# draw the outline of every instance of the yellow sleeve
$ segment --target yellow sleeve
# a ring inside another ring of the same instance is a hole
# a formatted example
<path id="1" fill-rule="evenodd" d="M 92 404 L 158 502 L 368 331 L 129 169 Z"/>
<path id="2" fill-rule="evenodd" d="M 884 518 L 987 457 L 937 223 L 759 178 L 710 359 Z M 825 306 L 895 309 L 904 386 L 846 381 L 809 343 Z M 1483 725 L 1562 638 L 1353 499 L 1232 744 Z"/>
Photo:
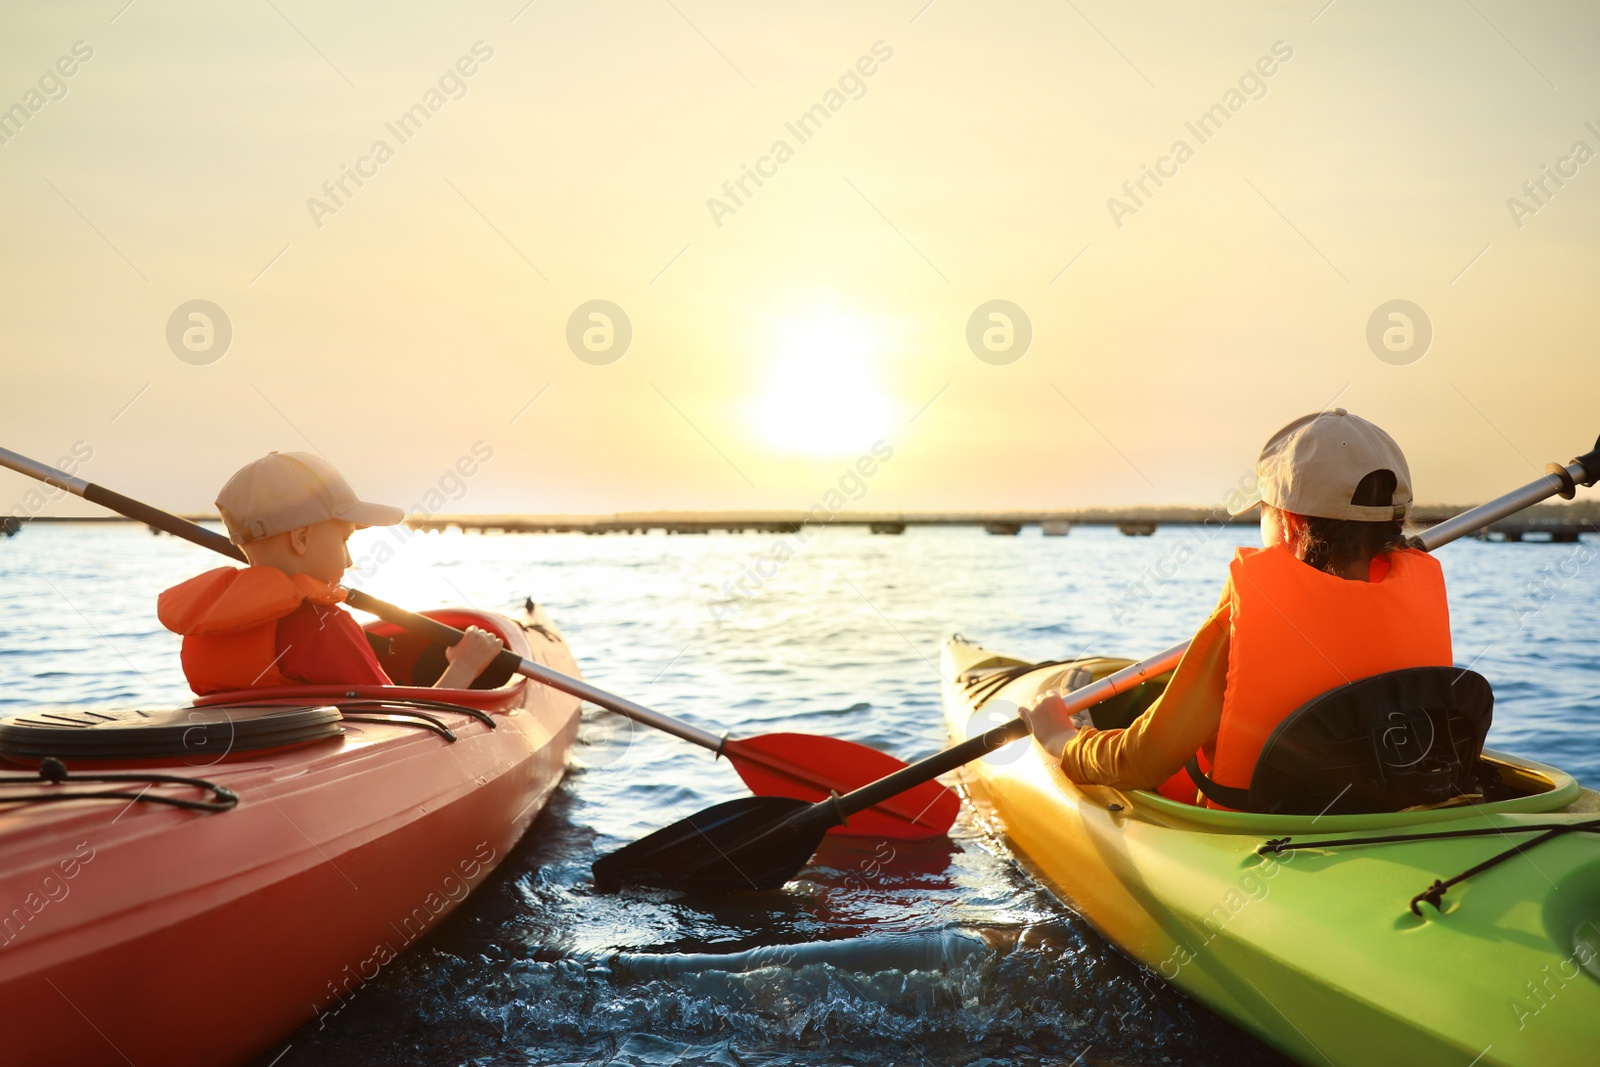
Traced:
<path id="1" fill-rule="evenodd" d="M 1084 728 L 1067 744 L 1060 761 L 1065 775 L 1074 782 L 1153 790 L 1182 768 L 1197 750 L 1213 742 L 1217 736 L 1227 675 L 1230 613 L 1226 601 L 1215 610 L 1196 635 L 1175 670 L 1171 682 L 1159 698 L 1126 729 L 1099 730 Z"/>

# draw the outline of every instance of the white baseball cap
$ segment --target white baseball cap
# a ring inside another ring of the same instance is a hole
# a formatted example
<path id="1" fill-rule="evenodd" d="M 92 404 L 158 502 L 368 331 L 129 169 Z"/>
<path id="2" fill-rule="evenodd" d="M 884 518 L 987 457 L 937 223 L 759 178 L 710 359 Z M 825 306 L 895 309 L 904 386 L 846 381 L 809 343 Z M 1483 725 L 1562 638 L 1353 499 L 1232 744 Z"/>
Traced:
<path id="1" fill-rule="evenodd" d="M 1381 428 L 1341 408 L 1299 417 L 1271 436 L 1257 462 L 1258 493 L 1229 508 L 1231 514 L 1239 515 L 1263 503 L 1302 516 L 1384 523 L 1404 519 L 1413 500 L 1408 465 L 1399 445 Z M 1368 474 L 1385 469 L 1395 476 L 1395 488 L 1389 506 L 1365 506 L 1351 503 L 1358 485 Z"/>
<path id="2" fill-rule="evenodd" d="M 397 525 L 405 519 L 404 509 L 361 501 L 346 479 L 328 461 L 307 452 L 273 452 L 237 471 L 221 490 L 215 502 L 228 531 L 230 540 L 239 545 L 328 520 L 342 519 L 363 527 Z"/>

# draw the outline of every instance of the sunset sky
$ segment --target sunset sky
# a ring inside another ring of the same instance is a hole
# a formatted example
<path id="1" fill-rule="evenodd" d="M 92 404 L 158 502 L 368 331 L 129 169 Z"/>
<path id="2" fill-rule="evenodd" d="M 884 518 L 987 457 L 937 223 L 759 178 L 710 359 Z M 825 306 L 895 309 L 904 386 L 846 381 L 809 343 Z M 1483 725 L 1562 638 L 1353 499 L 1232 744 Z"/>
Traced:
<path id="1" fill-rule="evenodd" d="M 168 508 L 203 512 L 233 470 L 270 449 L 321 451 L 369 498 L 410 506 L 479 441 L 494 451 L 446 512 L 592 513 L 624 510 L 809 508 L 875 440 L 893 448 L 855 507 L 878 511 L 1216 502 L 1274 429 L 1297 415 L 1335 403 L 1377 421 L 1406 448 L 1420 501 L 1473 502 L 1531 479 L 1544 464 L 1588 449 L 1600 429 L 1597 270 L 1600 265 L 1600 7 L 1479 0 L 1393 5 L 1365 3 L 810 3 L 781 7 L 701 0 L 429 4 L 102 0 L 5 5 L 0 28 L 0 193 L 8 209 L 0 258 L 4 374 L 0 445 L 52 462 L 85 442 L 84 477 Z M 1022 309 L 1033 337 L 1021 358 L 969 346 L 969 318 L 991 300 Z M 195 299 L 220 307 L 232 328 L 227 352 L 209 363 L 203 323 L 186 362 L 169 342 L 169 319 Z M 1434 335 L 1426 352 L 1369 345 L 1369 319 L 1396 299 L 1421 308 Z M 621 327 L 573 314 L 594 299 L 622 308 L 633 334 L 625 353 L 574 352 L 567 338 Z M 30 483 L 1 474 L 0 511 L 22 499 Z"/>

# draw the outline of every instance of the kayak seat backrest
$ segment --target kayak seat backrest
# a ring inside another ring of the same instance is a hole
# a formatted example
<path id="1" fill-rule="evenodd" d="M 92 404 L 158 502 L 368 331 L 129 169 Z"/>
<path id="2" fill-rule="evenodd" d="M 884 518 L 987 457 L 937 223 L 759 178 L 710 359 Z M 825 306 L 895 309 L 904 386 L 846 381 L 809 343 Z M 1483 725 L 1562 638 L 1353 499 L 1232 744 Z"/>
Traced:
<path id="1" fill-rule="evenodd" d="M 1334 688 L 1311 699 L 1284 719 L 1265 741 L 1247 790 L 1222 787 L 1208 780 L 1198 783 L 1207 797 L 1227 807 L 1265 814 L 1368 814 L 1441 804 L 1486 790 L 1480 754 L 1492 719 L 1493 693 L 1488 681 L 1475 672 L 1454 667 L 1418 667 L 1381 674 Z"/>

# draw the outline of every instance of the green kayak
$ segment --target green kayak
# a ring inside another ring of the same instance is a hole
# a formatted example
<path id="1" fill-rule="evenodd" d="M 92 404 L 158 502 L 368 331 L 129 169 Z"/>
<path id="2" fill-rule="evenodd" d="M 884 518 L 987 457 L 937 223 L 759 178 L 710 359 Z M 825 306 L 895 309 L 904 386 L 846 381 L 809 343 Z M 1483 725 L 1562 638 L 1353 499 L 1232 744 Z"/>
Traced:
<path id="1" fill-rule="evenodd" d="M 995 821 L 1038 879 L 1151 972 L 1280 1050 L 1306 1064 L 1476 1067 L 1600 1062 L 1600 796 L 1560 770 L 1496 752 L 1483 753 L 1518 796 L 1497 802 L 1376 815 L 1292 816 L 1224 812 L 1180 804 L 1149 792 L 1074 785 L 1040 746 L 1026 738 L 964 768 L 963 781 L 979 812 Z M 952 735 L 963 738 L 1011 717 L 1039 692 L 1059 685 L 1069 666 L 1013 660 L 952 636 L 941 651 L 945 716 Z M 1076 660 L 1098 679 L 1131 663 L 1126 659 Z M 1163 682 L 1113 699 L 1148 704 Z"/>

